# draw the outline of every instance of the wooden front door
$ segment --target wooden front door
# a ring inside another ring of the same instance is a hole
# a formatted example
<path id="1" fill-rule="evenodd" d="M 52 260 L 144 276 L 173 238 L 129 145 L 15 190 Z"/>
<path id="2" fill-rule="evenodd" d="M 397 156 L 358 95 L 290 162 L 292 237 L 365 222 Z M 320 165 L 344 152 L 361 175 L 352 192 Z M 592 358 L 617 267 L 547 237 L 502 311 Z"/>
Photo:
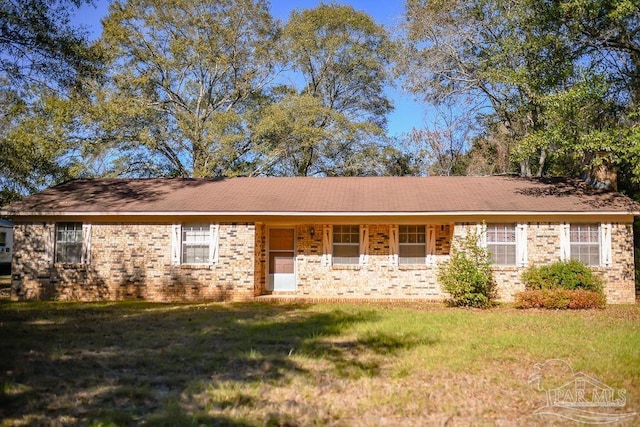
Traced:
<path id="1" fill-rule="evenodd" d="M 295 276 L 295 230 L 292 228 L 269 228 L 268 275 L 269 279 L 267 289 L 273 291 L 295 291 L 296 287 Z"/>

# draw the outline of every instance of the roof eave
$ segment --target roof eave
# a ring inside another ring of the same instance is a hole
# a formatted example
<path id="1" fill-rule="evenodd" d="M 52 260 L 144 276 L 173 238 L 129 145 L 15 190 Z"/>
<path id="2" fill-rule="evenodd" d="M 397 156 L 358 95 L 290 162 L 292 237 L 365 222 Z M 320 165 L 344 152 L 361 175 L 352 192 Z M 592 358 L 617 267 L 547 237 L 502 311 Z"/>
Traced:
<path id="1" fill-rule="evenodd" d="M 23 211 L 19 212 L 5 211 L 0 211 L 0 216 L 11 217 L 41 217 L 64 216 L 115 216 L 122 217 L 131 216 L 135 217 L 142 216 L 209 216 L 287 216 L 294 217 L 317 216 L 346 216 L 350 217 L 357 216 L 390 216 L 477 216 L 481 215 L 512 216 L 545 215 L 555 216 L 570 215 L 579 216 L 600 215 L 605 216 L 609 215 L 640 216 L 640 211 L 527 211 L 501 211 L 477 210 L 475 211 L 378 211 L 356 212 L 332 211 L 311 211 L 307 212 L 297 211 L 166 211 L 153 212 L 149 211 Z"/>

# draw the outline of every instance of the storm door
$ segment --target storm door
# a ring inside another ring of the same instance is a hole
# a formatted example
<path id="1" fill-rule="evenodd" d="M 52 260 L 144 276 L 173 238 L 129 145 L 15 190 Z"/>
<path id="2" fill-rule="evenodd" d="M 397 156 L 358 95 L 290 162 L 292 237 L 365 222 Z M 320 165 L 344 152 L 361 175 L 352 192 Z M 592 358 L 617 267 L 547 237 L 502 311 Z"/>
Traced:
<path id="1" fill-rule="evenodd" d="M 295 230 L 292 228 L 269 228 L 268 275 L 268 290 L 275 291 L 295 291 L 296 287 L 295 276 Z"/>

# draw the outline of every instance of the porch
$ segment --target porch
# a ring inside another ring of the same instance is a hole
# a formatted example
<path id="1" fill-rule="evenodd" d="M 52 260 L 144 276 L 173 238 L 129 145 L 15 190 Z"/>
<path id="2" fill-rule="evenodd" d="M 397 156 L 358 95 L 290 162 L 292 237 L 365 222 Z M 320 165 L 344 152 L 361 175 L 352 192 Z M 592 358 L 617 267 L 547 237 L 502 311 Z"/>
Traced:
<path id="1" fill-rule="evenodd" d="M 350 224 L 314 224 L 285 225 L 256 224 L 256 278 L 258 282 L 255 295 L 263 301 L 310 301 L 378 301 L 391 302 L 423 300 L 433 302 L 442 300 L 442 292 L 437 281 L 438 265 L 449 258 L 454 232 L 454 223 L 421 225 L 373 224 L 358 225 Z"/>

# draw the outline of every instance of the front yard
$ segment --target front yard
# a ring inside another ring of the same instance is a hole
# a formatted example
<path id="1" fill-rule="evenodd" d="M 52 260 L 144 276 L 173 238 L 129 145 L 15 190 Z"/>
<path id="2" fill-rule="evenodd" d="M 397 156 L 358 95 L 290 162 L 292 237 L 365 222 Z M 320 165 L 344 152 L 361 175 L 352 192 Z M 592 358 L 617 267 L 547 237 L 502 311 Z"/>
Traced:
<path id="1" fill-rule="evenodd" d="M 549 383 L 528 383 L 536 364 L 557 358 L 618 391 L 627 390 L 623 408 L 594 408 L 596 412 L 626 414 L 640 411 L 640 306 L 615 306 L 593 311 L 520 311 L 506 307 L 485 311 L 414 305 L 399 306 L 318 304 L 313 305 L 100 303 L 96 304 L 0 302 L 0 418 L 2 425 L 63 424 L 122 425 L 144 424 L 161 425 L 402 425 L 494 423 L 549 424 L 563 419 L 533 412 L 546 405 Z M 556 386 L 567 382 L 555 371 Z M 629 426 L 640 422 L 637 416 L 625 420 Z"/>
<path id="2" fill-rule="evenodd" d="M 0 300 L 7 299 L 11 298 L 10 297 L 11 281 L 11 276 L 9 275 L 1 276 L 0 274 Z"/>

